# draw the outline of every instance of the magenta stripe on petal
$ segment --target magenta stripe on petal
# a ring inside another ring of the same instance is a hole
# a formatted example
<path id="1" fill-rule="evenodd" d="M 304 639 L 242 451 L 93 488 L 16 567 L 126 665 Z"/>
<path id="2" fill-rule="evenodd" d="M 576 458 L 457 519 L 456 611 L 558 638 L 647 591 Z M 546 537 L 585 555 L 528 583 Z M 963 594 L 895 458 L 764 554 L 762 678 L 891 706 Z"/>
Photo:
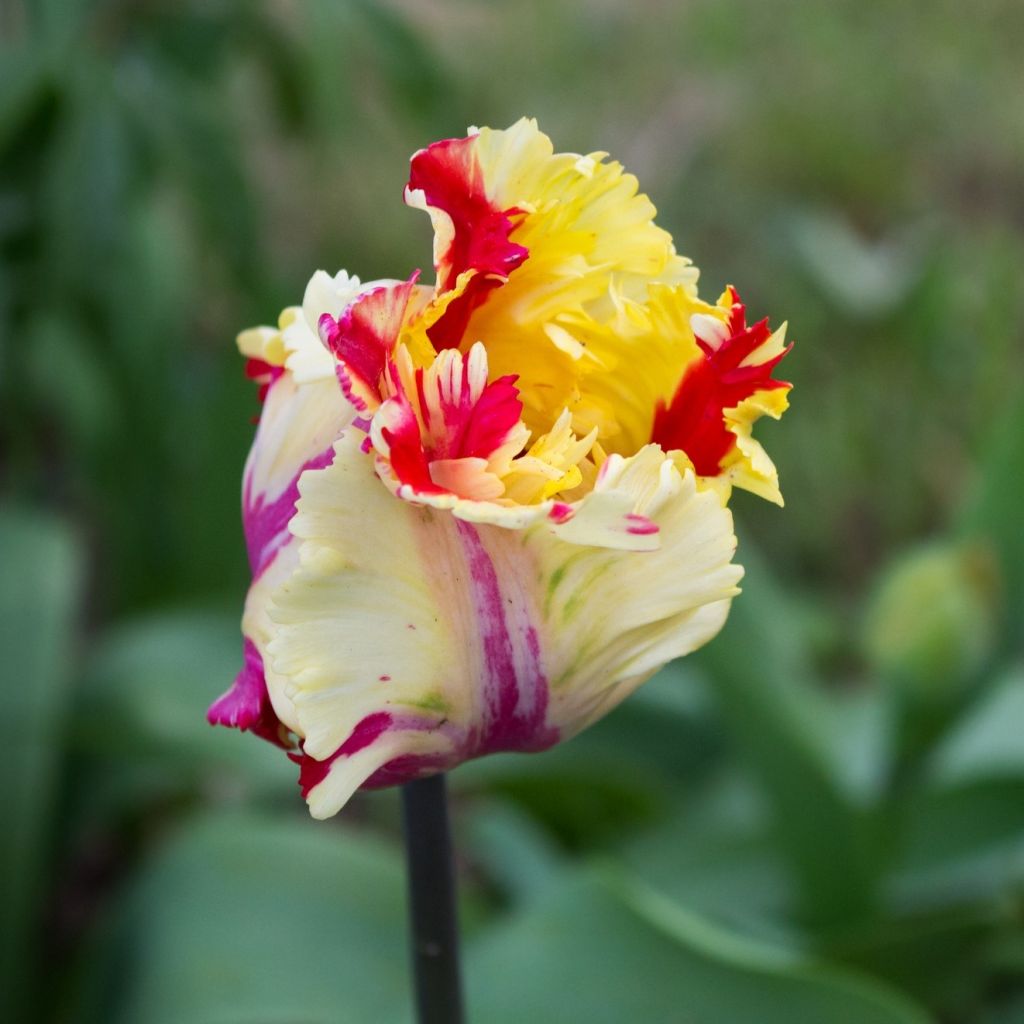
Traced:
<path id="1" fill-rule="evenodd" d="M 625 516 L 627 524 L 626 530 L 628 534 L 643 536 L 651 535 L 659 533 L 659 529 L 658 525 L 648 518 L 644 516 L 634 513 L 630 513 Z"/>
<path id="2" fill-rule="evenodd" d="M 511 605 L 502 593 L 496 570 L 475 526 L 460 519 L 457 527 L 468 561 L 484 656 L 484 674 L 483 684 L 485 723 L 479 742 L 479 749 L 472 751 L 470 756 L 497 751 L 535 751 L 545 749 L 558 741 L 559 732 L 545 723 L 548 699 L 548 682 L 541 664 L 539 641 L 535 627 L 528 622 L 520 626 L 521 638 L 517 649 L 509 630 L 508 613 L 510 609 L 526 615 L 525 594 L 510 595 Z"/>
<path id="3" fill-rule="evenodd" d="M 302 752 L 288 754 L 300 767 L 299 784 L 305 797 L 327 778 L 336 760 L 358 753 L 388 733 L 439 732 L 446 738 L 448 748 L 440 752 L 399 754 L 374 771 L 359 788 L 372 789 L 402 784 L 410 780 L 450 769 L 465 760 L 496 751 L 540 751 L 553 745 L 560 739 L 560 731 L 547 723 L 548 681 L 543 669 L 540 637 L 530 618 L 530 597 L 518 589 L 504 594 L 493 562 L 476 526 L 464 521 L 455 522 L 463 546 L 482 648 L 479 717 L 466 728 L 440 717 L 378 711 L 363 718 L 342 745 L 325 760 L 317 760 Z M 381 676 L 382 687 L 391 680 Z"/>
<path id="4" fill-rule="evenodd" d="M 303 752 L 298 754 L 289 754 L 290 758 L 300 766 L 299 784 L 304 798 L 327 777 L 334 761 L 341 757 L 352 755 L 367 747 L 381 736 L 392 723 L 392 716 L 386 712 L 378 712 L 367 716 L 360 721 L 346 741 L 329 757 L 323 760 L 316 760 Z"/>
<path id="5" fill-rule="evenodd" d="M 249 561 L 254 580 L 258 578 L 272 562 L 277 553 L 289 537 L 287 526 L 294 514 L 299 495 L 298 483 L 303 471 L 325 468 L 333 462 L 334 454 L 333 447 L 329 447 L 303 464 L 286 489 L 276 498 L 267 502 L 263 493 L 253 497 L 250 477 L 246 479 L 243 500 L 243 525 Z"/>
<path id="6" fill-rule="evenodd" d="M 286 749 L 292 746 L 287 731 L 274 712 L 267 689 L 262 657 L 252 640 L 246 637 L 244 644 L 244 663 L 231 688 L 211 705 L 206 715 L 210 724 L 237 728 L 243 731 L 250 731 L 276 745 Z"/>

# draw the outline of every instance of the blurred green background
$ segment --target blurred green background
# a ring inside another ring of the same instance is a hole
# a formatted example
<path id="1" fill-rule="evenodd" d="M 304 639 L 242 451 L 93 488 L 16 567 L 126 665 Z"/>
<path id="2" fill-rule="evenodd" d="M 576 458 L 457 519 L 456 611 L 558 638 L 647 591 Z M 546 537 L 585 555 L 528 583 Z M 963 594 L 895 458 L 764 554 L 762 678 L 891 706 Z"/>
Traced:
<path id="1" fill-rule="evenodd" d="M 1024 1020 L 1024 11 L 1018 0 L 758 4 L 755 0 L 489 4 L 455 0 L 297 2 L 29 0 L 0 3 L 0 635 L 3 650 L 0 865 L 0 1020 L 86 1024 L 395 1024 L 410 1021 L 396 793 L 361 795 L 333 822 L 309 821 L 287 759 L 254 738 L 208 727 L 203 714 L 239 666 L 238 619 L 247 578 L 238 509 L 241 470 L 258 407 L 232 338 L 298 300 L 314 268 L 398 277 L 430 261 L 428 220 L 400 203 L 410 153 L 435 139 L 533 114 L 562 150 L 609 150 L 638 175 L 711 296 L 735 281 L 754 315 L 790 320 L 793 411 L 759 431 L 781 470 L 785 512 L 739 493 L 734 503 L 747 582 L 724 633 L 703 652 L 669 668 L 592 731 L 542 757 L 490 757 L 453 774 L 471 1021 L 703 1024 L 1010 1024 Z"/>

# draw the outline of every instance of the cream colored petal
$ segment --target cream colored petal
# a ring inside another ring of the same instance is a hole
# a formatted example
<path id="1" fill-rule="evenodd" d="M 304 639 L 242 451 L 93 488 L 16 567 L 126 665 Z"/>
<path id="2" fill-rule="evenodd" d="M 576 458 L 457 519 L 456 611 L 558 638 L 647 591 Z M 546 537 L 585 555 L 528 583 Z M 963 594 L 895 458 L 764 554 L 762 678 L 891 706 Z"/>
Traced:
<path id="1" fill-rule="evenodd" d="M 315 815 L 332 814 L 360 784 L 392 784 L 495 750 L 539 750 L 578 731 L 613 706 L 667 659 L 689 652 L 712 636 L 723 622 L 742 570 L 730 563 L 735 545 L 729 512 L 654 449 L 633 460 L 608 460 L 606 493 L 625 493 L 657 528 L 660 548 L 649 553 L 568 544 L 546 520 L 520 531 L 462 521 L 449 512 L 399 501 L 378 480 L 354 433 L 338 442 L 333 465 L 302 477 L 300 506 L 291 530 L 301 542 L 297 567 L 273 594 L 270 615 L 275 634 L 266 649 L 274 672 L 285 682 L 306 755 L 324 763 L 323 776 L 307 793 Z M 370 742 L 352 744 L 369 723 L 387 723 Z M 337 753 L 347 743 L 353 754 Z"/>
<path id="2" fill-rule="evenodd" d="M 299 726 L 293 705 L 287 694 L 287 682 L 274 672 L 267 655 L 267 648 L 275 628 L 269 617 L 270 597 L 277 588 L 292 575 L 298 563 L 298 543 L 292 538 L 278 550 L 275 558 L 252 583 L 247 594 L 242 620 L 242 634 L 254 644 L 261 658 L 265 683 L 275 714 L 292 732 L 298 732 Z"/>
<path id="3" fill-rule="evenodd" d="M 261 496 L 264 503 L 276 499 L 290 487 L 305 464 L 328 449 L 353 418 L 351 406 L 345 401 L 334 377 L 306 384 L 297 384 L 291 374 L 286 373 L 275 381 L 268 390 L 254 441 L 245 467 L 244 478 L 245 494 L 255 500 Z"/>

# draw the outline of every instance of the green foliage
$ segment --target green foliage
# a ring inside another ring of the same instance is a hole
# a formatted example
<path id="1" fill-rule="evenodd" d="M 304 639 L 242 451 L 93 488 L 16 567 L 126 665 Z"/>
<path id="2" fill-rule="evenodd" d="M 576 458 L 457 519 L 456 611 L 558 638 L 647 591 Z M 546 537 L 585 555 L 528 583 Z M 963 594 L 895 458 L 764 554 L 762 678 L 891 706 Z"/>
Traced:
<path id="1" fill-rule="evenodd" d="M 1020 214 L 1020 4 L 837 3 L 813 8 L 708 0 L 681 5 L 397 3 L 315 0 L 307 4 L 44 2 L 0 4 L 0 594 L 5 741 L 0 881 L 0 1018 L 44 1023 L 408 1021 L 404 900 L 394 794 L 361 794 L 335 823 L 309 822 L 298 798 L 294 765 L 267 744 L 205 723 L 204 707 L 229 684 L 241 658 L 237 619 L 247 576 L 237 514 L 239 478 L 257 407 L 230 340 L 239 327 L 271 320 L 317 268 L 396 276 L 424 263 L 430 228 L 399 202 L 408 153 L 432 139 L 534 113 L 562 148 L 610 150 L 638 174 L 710 294 L 734 279 L 755 316 L 790 317 L 793 413 L 758 430 L 782 470 L 785 513 L 739 494 L 734 503 L 746 580 L 726 630 L 707 650 L 665 670 L 605 721 L 541 757 L 492 756 L 453 773 L 471 1020 L 851 1024 L 1008 1024 L 1024 1019 L 1024 371 L 1024 242 Z"/>
<path id="2" fill-rule="evenodd" d="M 6 824 L 0 836 L 0 1009 L 10 1019 L 27 998 L 32 982 L 40 980 L 35 957 L 41 937 L 35 909 L 45 897 L 44 881 L 49 877 L 48 845 L 56 807 L 60 762 L 73 657 L 77 638 L 77 618 L 81 563 L 72 537 L 63 523 L 22 509 L 0 512 L 0 642 L 5 653 L 5 684 L 0 699 L 9 734 L 3 748 L 4 801 Z"/>

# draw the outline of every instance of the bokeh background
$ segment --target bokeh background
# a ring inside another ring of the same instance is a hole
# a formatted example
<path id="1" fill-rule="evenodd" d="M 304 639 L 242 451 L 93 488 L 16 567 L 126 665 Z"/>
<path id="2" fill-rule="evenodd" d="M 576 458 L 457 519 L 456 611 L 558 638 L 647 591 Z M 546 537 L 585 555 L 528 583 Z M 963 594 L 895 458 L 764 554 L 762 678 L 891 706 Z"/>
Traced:
<path id="1" fill-rule="evenodd" d="M 456 0 L 253 2 L 226 0 L 8 0 L 0 5 L 0 703 L 0 1019 L 38 1024 L 395 1024 L 410 1021 L 397 795 L 360 795 L 336 821 L 311 823 L 298 795 L 294 767 L 268 744 L 205 724 L 205 706 L 228 685 L 240 661 L 238 619 L 247 577 L 238 511 L 241 469 L 259 406 L 232 343 L 235 333 L 298 301 L 314 268 L 399 277 L 429 263 L 429 223 L 400 202 L 410 153 L 435 139 L 533 114 L 562 150 L 609 150 L 637 174 L 711 295 L 735 281 L 754 315 L 790 320 L 793 410 L 759 430 L 782 472 L 784 512 L 741 493 L 733 501 L 747 581 L 726 631 L 702 653 L 670 667 L 592 731 L 541 757 L 490 757 L 452 776 L 471 1020 L 607 1024 L 1010 1024 L 1024 1020 L 1024 11 L 1018 0 L 779 3 L 733 0 L 490 4 Z"/>

